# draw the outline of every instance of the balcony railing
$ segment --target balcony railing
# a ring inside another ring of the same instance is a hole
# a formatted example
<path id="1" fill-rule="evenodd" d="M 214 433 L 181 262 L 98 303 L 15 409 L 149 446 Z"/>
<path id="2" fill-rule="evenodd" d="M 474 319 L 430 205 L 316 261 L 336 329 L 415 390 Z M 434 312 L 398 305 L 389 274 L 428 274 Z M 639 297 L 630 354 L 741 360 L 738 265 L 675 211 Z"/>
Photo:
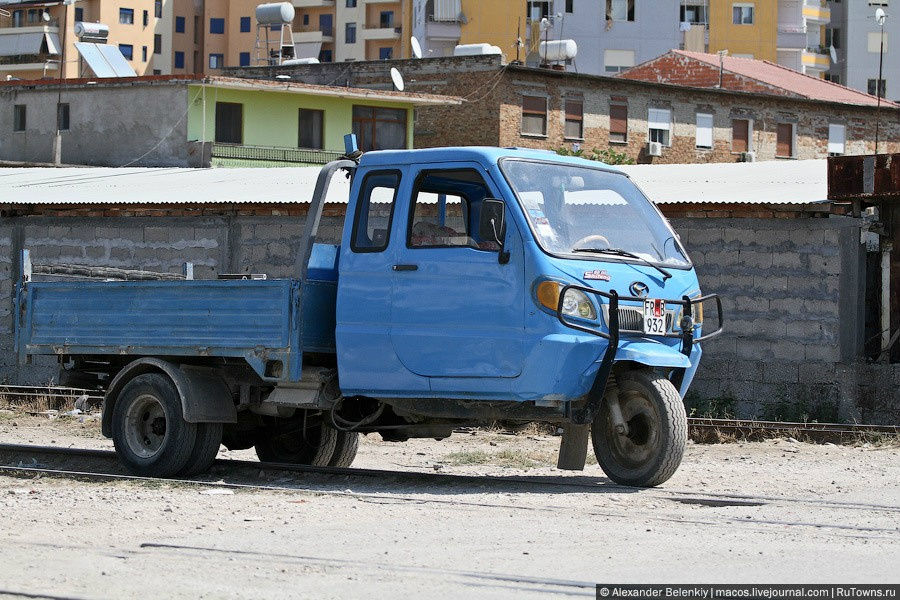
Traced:
<path id="1" fill-rule="evenodd" d="M 26 19 L 21 19 L 17 20 L 13 17 L 2 17 L 0 20 L 0 29 L 24 28 L 35 27 L 42 27 L 59 28 L 59 18 L 51 18 L 47 21 L 41 20 L 43 19 L 29 21 Z"/>
<path id="2" fill-rule="evenodd" d="M 323 165 L 339 158 L 343 154 L 336 151 L 290 148 L 221 144 L 217 143 L 212 145 L 211 154 L 212 159 L 225 159 L 229 161 L 237 161 L 249 163 L 258 163 L 260 167 L 267 164 L 284 165 L 296 164 Z"/>

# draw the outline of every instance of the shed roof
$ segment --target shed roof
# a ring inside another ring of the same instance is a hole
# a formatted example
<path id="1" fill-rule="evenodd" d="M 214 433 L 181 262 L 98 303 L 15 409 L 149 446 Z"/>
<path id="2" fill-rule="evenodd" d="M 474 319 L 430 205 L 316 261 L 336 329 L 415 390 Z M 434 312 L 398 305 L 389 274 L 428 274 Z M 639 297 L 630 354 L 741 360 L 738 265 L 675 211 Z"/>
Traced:
<path id="1" fill-rule="evenodd" d="M 0 168 L 0 205 L 55 204 L 59 205 L 104 204 L 290 203 L 309 202 L 319 169 L 315 167 L 281 168 L 196 169 L 178 168 Z M 633 179 L 653 201 L 659 204 L 697 203 L 715 204 L 798 205 L 827 202 L 827 160 L 802 161 L 770 161 L 751 163 L 655 165 L 635 165 L 618 167 Z M 327 202 L 344 203 L 348 197 L 349 181 L 335 176 L 327 197 Z"/>

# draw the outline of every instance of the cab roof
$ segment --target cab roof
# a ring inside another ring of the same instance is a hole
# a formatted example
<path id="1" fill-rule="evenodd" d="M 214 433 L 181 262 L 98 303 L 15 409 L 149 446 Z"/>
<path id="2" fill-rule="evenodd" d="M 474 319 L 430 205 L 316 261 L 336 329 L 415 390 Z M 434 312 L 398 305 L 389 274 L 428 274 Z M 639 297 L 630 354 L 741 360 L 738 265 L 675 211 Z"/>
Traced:
<path id="1" fill-rule="evenodd" d="M 388 166 L 468 161 L 486 164 L 496 164 L 500 159 L 507 158 L 535 160 L 607 169 L 618 172 L 622 172 L 604 163 L 571 156 L 562 156 L 551 150 L 481 146 L 453 147 L 373 151 L 364 153 L 360 160 L 360 167 Z"/>

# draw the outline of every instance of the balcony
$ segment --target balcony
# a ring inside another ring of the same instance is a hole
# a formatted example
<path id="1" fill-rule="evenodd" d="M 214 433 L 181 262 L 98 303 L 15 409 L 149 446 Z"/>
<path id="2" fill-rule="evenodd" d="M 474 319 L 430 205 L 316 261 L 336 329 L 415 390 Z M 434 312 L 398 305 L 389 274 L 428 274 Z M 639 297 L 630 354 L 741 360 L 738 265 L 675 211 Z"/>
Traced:
<path id="1" fill-rule="evenodd" d="M 301 27 L 299 31 L 294 31 L 293 36 L 293 40 L 295 44 L 302 43 L 330 43 L 334 41 L 334 36 L 333 29 L 329 28 L 325 30 L 321 30 L 316 27 L 310 26 L 305 27 Z"/>
<path id="2" fill-rule="evenodd" d="M 211 145 L 210 164 L 203 166 L 232 167 L 275 167 L 298 166 L 314 166 L 323 165 L 340 157 L 342 152 L 323 150 L 309 150 L 305 149 L 236 145 L 216 143 Z"/>
<path id="3" fill-rule="evenodd" d="M 801 62 L 805 72 L 809 70 L 818 71 L 827 70 L 830 66 L 830 61 L 829 50 L 823 46 L 808 48 L 802 51 Z"/>
<path id="4" fill-rule="evenodd" d="M 803 5 L 802 12 L 805 19 L 810 22 L 814 22 L 820 24 L 828 24 L 830 21 L 830 8 L 823 5 L 824 3 L 813 0 L 806 0 Z"/>
<path id="5" fill-rule="evenodd" d="M 24 54 L 26 55 L 4 56 L 0 56 L 0 73 L 5 73 L 15 76 L 15 73 L 38 71 L 43 72 L 45 76 L 55 76 L 58 71 L 58 63 L 59 57 L 55 55 L 43 54 Z"/>
<path id="6" fill-rule="evenodd" d="M 367 40 L 393 40 L 400 39 L 402 28 L 400 27 L 384 27 L 379 24 L 374 25 L 366 25 L 363 31 L 363 38 Z"/>
<path id="7" fill-rule="evenodd" d="M 777 45 L 778 49 L 805 50 L 808 44 L 806 26 L 797 26 L 783 27 L 779 24 L 777 36 Z"/>
<path id="8" fill-rule="evenodd" d="M 295 8 L 313 8 L 328 7 L 333 8 L 335 5 L 335 0 L 292 0 L 291 3 Z"/>

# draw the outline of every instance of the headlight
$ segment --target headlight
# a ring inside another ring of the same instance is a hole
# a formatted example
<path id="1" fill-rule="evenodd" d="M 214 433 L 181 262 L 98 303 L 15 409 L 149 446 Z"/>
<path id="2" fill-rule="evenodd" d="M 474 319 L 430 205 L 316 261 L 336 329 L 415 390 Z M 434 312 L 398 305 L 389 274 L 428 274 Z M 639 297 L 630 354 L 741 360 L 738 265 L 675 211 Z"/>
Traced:
<path id="1" fill-rule="evenodd" d="M 598 317 L 593 304 L 584 292 L 574 289 L 569 289 L 564 296 L 562 306 L 562 314 L 589 320 L 594 320 Z M 543 306 L 555 312 L 558 308 L 560 293 L 564 285 L 554 281 L 543 281 L 537 286 L 536 293 L 538 302 Z"/>
<path id="2" fill-rule="evenodd" d="M 702 325 L 703 321 L 703 303 L 696 303 L 692 302 L 692 315 L 693 321 L 695 325 Z M 692 301 L 695 301 L 702 296 L 698 293 L 690 297 Z"/>

